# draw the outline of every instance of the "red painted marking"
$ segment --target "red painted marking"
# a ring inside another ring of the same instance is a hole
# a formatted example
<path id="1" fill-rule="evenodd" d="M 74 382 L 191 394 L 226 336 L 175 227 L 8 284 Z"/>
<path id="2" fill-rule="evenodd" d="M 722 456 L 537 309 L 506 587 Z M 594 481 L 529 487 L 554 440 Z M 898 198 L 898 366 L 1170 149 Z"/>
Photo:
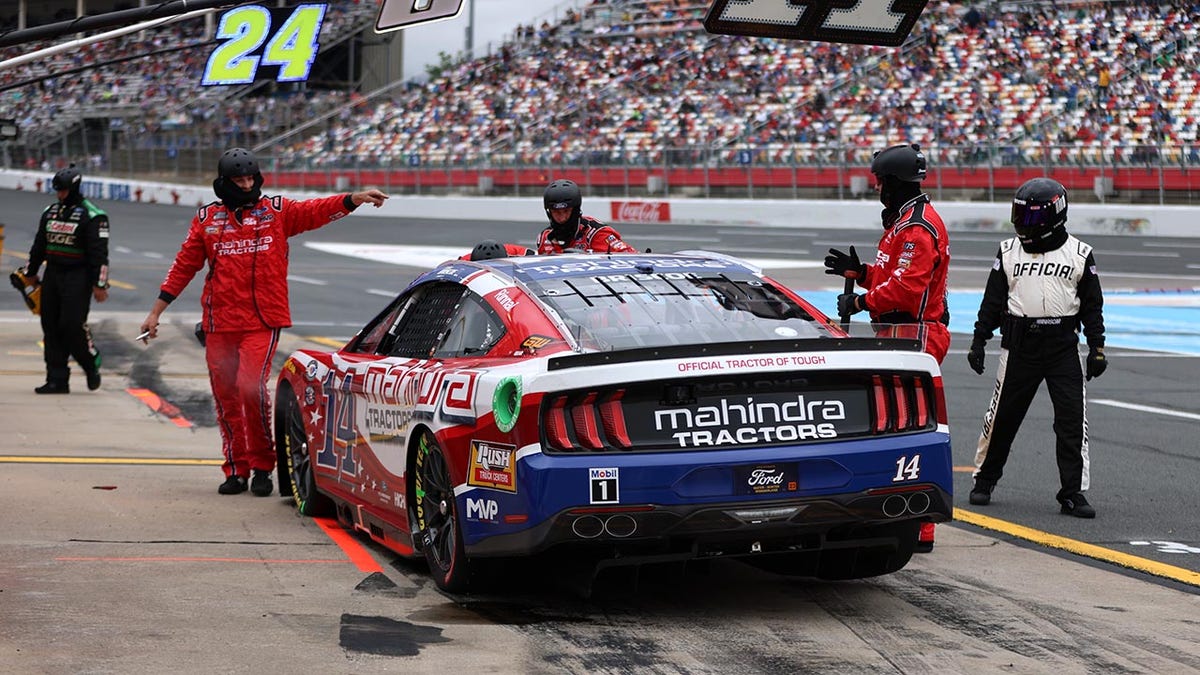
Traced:
<path id="1" fill-rule="evenodd" d="M 362 545 L 334 519 L 326 518 L 315 518 L 314 520 L 318 525 L 339 547 L 361 572 L 367 573 L 376 572 L 382 572 L 382 568 L 378 563 Z"/>
<path id="2" fill-rule="evenodd" d="M 55 561 L 78 562 L 212 562 L 293 564 L 346 564 L 352 561 L 344 560 L 306 559 L 278 559 L 244 558 L 196 557 L 65 557 L 55 557 Z"/>
<path id="3" fill-rule="evenodd" d="M 189 428 L 194 425 L 183 416 L 179 408 L 147 389 L 138 389 L 130 388 L 125 391 L 142 401 L 155 412 L 166 417 L 177 426 L 183 428 Z"/>

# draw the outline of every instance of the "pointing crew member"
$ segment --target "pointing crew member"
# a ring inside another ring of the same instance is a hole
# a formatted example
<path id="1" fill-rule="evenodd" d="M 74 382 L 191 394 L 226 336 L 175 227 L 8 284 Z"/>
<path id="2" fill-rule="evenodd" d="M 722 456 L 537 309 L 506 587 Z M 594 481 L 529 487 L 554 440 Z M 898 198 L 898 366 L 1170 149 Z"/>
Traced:
<path id="1" fill-rule="evenodd" d="M 37 394 L 69 394 L 69 357 L 74 359 L 85 372 L 88 390 L 97 390 L 101 384 L 101 357 L 92 340 L 87 323 L 91 299 L 104 303 L 108 296 L 108 252 L 109 216 L 81 195 L 82 176 L 72 164 L 53 176 L 51 184 L 59 199 L 43 211 L 24 274 L 35 277 L 44 261 L 46 268 L 42 283 L 40 316 L 44 339 L 44 356 L 47 374 L 46 383 L 34 389 Z"/>
<path id="2" fill-rule="evenodd" d="M 257 496 L 268 496 L 274 491 L 270 475 L 276 461 L 271 430 L 268 379 L 281 328 L 292 326 L 287 292 L 289 237 L 333 223 L 366 202 L 378 207 L 388 198 L 382 191 L 372 190 L 299 201 L 260 193 L 264 180 L 255 156 L 243 148 L 232 148 L 221 156 L 213 189 L 219 199 L 200 208 L 141 328 L 156 338 L 160 316 L 206 263 L 208 268 L 201 299 L 206 358 L 222 441 L 224 482 L 219 487 L 220 494 L 236 494 L 250 489 Z"/>
<path id="3" fill-rule="evenodd" d="M 902 338 L 907 328 L 919 324 L 925 328 L 912 335 L 921 340 L 923 349 L 941 363 L 950 347 L 949 318 L 946 299 L 950 255 L 948 234 L 942 219 L 920 187 L 927 173 L 927 161 L 917 144 L 900 144 L 875 152 L 871 167 L 882 206 L 881 218 L 884 232 L 878 245 L 875 264 L 861 263 L 852 245 L 849 254 L 832 248 L 825 259 L 826 273 L 855 279 L 858 285 L 868 290 L 865 294 L 845 293 L 838 297 L 838 312 L 843 318 L 867 309 L 873 323 L 892 325 L 881 330 L 880 334 Z M 931 551 L 934 540 L 934 523 L 923 523 L 917 551 Z"/>
<path id="4" fill-rule="evenodd" d="M 996 328 L 1001 330 L 1001 349 L 995 389 L 984 417 L 975 459 L 974 486 L 968 498 L 972 505 L 987 505 L 1000 478 L 1019 427 L 1043 379 L 1046 383 L 1053 404 L 1057 462 L 1061 487 L 1056 496 L 1063 513 L 1093 519 L 1097 513 L 1083 494 L 1089 487 L 1089 450 L 1085 404 L 1085 378 L 1078 352 L 1080 324 L 1089 347 L 1086 363 L 1086 380 L 1101 376 L 1107 367 L 1104 351 L 1103 296 L 1091 246 L 1067 233 L 1067 190 L 1058 182 L 1048 178 L 1034 178 L 1017 189 L 1010 214 L 1017 236 L 1002 242 L 988 278 L 968 356 L 970 367 L 979 374 L 984 373 L 984 348 Z"/>
<path id="5" fill-rule="evenodd" d="M 636 253 L 636 249 L 623 241 L 616 230 L 594 218 L 581 214 L 582 195 L 578 185 L 571 180 L 559 179 L 550 183 L 544 191 L 544 207 L 551 225 L 540 233 L 535 246 L 536 253 L 544 255 L 562 253 L 567 249 L 575 249 L 588 253 Z"/>

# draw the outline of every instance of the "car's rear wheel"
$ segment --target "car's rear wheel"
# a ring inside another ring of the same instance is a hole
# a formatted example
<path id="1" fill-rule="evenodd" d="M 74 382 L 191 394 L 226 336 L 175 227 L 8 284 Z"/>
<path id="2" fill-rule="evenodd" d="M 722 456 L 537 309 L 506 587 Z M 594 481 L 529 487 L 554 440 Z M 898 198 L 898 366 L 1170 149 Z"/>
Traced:
<path id="1" fill-rule="evenodd" d="M 291 490 L 291 494 L 300 514 L 307 516 L 320 517 L 332 515 L 334 510 L 332 501 L 317 489 L 308 444 L 308 434 L 304 422 L 302 409 L 294 394 L 289 390 L 285 390 L 277 403 L 279 408 L 282 427 L 279 439 L 281 445 L 280 450 L 286 471 L 286 475 L 280 477 L 281 482 L 286 479 Z"/>
<path id="2" fill-rule="evenodd" d="M 419 437 L 414 471 L 415 523 L 422 550 L 436 584 L 445 591 L 460 592 L 467 590 L 470 576 L 469 562 L 465 554 L 453 489 L 453 485 L 444 453 L 431 433 L 426 431 Z"/>

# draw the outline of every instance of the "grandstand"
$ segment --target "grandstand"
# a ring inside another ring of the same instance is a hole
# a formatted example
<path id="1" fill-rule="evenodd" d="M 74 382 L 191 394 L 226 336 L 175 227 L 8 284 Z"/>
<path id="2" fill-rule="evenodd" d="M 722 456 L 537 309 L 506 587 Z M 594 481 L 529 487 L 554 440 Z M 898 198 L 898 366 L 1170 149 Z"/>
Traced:
<path id="1" fill-rule="evenodd" d="M 920 142 L 930 156 L 936 188 L 984 200 L 1052 168 L 1082 198 L 1200 203 L 1200 47 L 1197 43 L 1200 2 L 932 2 L 903 47 L 887 48 L 708 35 L 701 23 L 709 3 L 703 0 L 579 0 L 556 21 L 521 27 L 494 54 L 452 65 L 427 83 L 393 82 L 374 91 L 307 92 L 286 101 L 235 93 L 215 103 L 158 99 L 145 93 L 158 84 L 154 77 L 141 78 L 139 133 L 122 137 L 126 153 L 194 147 L 195 166 L 208 167 L 214 147 L 241 141 L 274 158 L 275 183 L 325 189 L 354 172 L 355 182 L 375 182 L 396 192 L 537 191 L 550 173 L 572 173 L 594 192 L 777 196 L 855 196 L 863 191 L 862 171 L 873 149 L 904 140 Z M 100 105 L 102 96 L 119 96 L 108 83 L 77 94 Z M 187 152 L 183 159 L 159 156 L 163 165 L 189 174 Z M 180 27 L 161 42 L 184 42 L 197 34 Z M 51 146 L 33 149 L 47 156 L 61 155 Z M 196 93 L 193 86 L 161 87 Z M 12 116 L 4 98 L 0 116 Z"/>

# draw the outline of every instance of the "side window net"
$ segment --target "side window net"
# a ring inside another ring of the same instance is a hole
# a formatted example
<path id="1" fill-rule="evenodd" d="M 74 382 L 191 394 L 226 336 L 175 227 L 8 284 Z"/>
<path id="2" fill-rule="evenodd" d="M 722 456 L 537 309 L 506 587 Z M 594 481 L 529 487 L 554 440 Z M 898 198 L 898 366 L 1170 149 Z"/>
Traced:
<path id="1" fill-rule="evenodd" d="M 466 291 L 465 287 L 455 283 L 435 283 L 430 285 L 403 310 L 393 328 L 390 355 L 400 357 L 425 359 L 429 357 L 443 334 L 461 299 Z"/>

